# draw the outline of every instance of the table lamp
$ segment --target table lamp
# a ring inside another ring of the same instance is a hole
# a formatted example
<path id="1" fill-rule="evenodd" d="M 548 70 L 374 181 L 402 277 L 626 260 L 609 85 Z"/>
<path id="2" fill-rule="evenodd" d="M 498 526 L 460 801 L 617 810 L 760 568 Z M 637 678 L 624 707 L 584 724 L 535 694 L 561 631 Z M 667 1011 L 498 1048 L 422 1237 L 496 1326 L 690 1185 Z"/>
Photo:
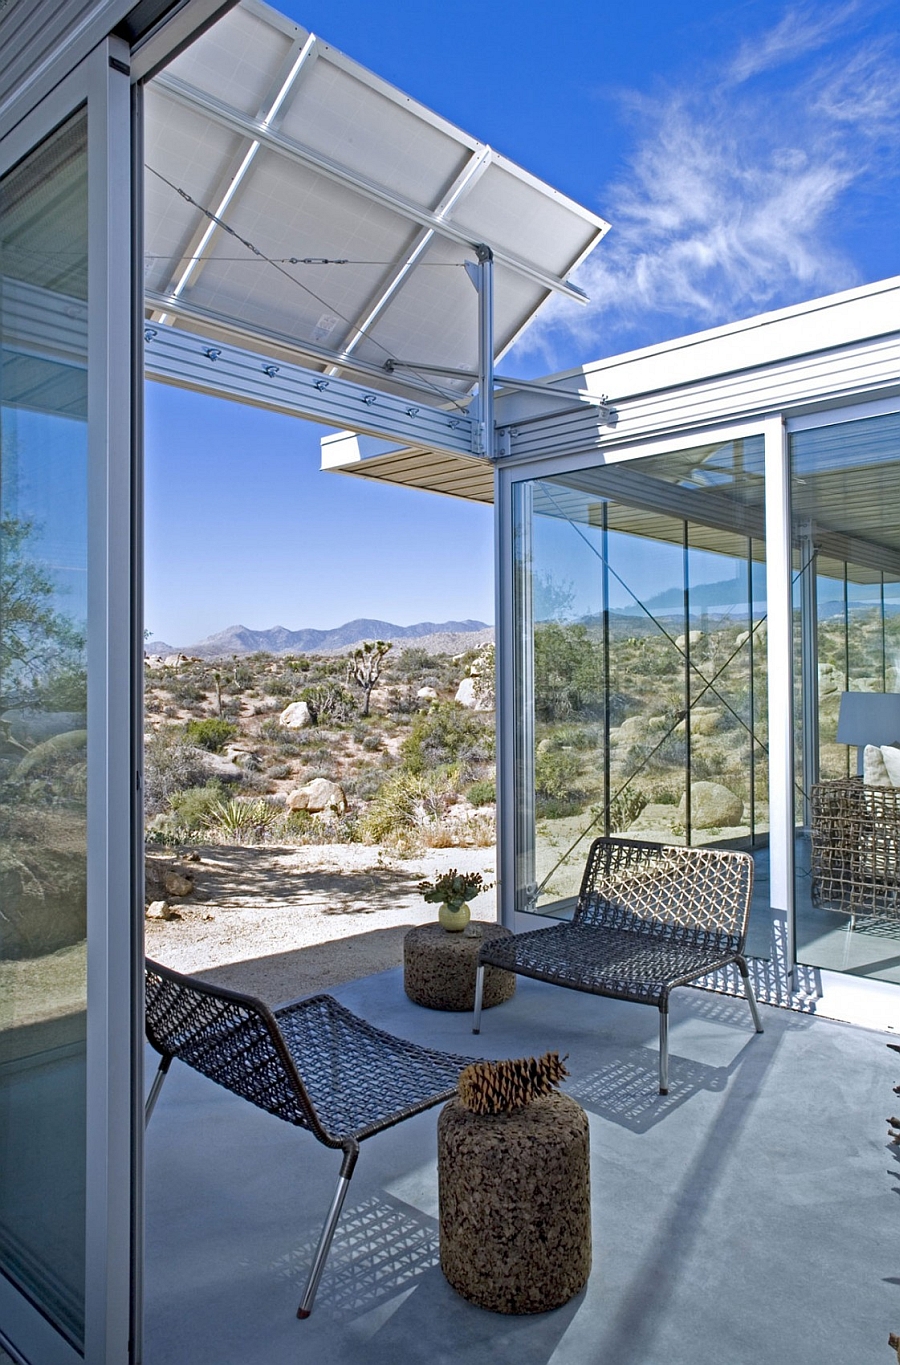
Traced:
<path id="1" fill-rule="evenodd" d="M 838 743 L 858 746 L 857 773 L 862 776 L 864 747 L 870 744 L 878 746 L 900 742 L 900 693 L 843 692 L 841 696 L 836 739 Z"/>

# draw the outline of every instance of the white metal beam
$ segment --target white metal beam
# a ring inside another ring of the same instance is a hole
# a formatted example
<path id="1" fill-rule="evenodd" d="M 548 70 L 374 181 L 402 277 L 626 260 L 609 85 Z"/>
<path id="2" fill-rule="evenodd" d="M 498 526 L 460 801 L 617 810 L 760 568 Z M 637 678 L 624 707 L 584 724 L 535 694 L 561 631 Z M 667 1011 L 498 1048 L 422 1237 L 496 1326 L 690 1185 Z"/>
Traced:
<path id="1" fill-rule="evenodd" d="M 156 87 L 172 98 L 239 134 L 256 140 L 277 154 L 333 180 L 410 221 L 414 222 L 464 246 L 472 247 L 471 233 L 438 216 L 434 211 L 413 202 L 353 171 L 332 159 L 263 125 L 261 121 L 192 86 L 167 70 L 155 78 Z M 583 303 L 587 301 L 587 296 L 579 287 L 502 248 L 493 248 L 497 263 L 544 288 Z"/>
<path id="2" fill-rule="evenodd" d="M 384 366 L 354 356 L 348 357 L 327 347 L 254 324 L 239 322 L 230 315 L 222 314 L 181 298 L 176 299 L 147 290 L 145 296 L 150 312 L 165 311 L 172 315 L 227 335 L 248 349 L 266 352 L 272 348 L 292 359 L 297 358 L 350 370 L 355 373 L 369 376 L 383 386 L 386 372 Z M 397 379 L 398 387 L 420 393 L 432 404 L 441 396 L 435 385 L 405 375 Z"/>
<path id="3" fill-rule="evenodd" d="M 156 324 L 146 328 L 145 370 L 149 378 L 286 413 L 337 427 L 389 438 L 408 446 L 472 456 L 475 438 L 475 423 L 466 412 L 448 411 L 320 373 L 234 346 L 212 344 L 209 340 L 177 328 Z"/>

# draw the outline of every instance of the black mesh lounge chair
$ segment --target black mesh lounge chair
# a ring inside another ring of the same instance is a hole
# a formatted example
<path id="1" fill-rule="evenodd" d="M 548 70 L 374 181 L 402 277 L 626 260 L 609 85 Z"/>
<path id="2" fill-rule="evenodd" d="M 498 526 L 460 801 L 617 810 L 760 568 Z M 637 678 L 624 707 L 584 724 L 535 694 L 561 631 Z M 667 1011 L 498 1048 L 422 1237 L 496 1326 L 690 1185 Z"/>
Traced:
<path id="1" fill-rule="evenodd" d="M 659 1092 L 668 1094 L 668 1005 L 671 990 L 734 962 L 739 967 L 756 1031 L 763 1032 L 744 954 L 754 864 L 748 854 L 721 850 L 672 847 L 617 838 L 599 838 L 590 850 L 573 920 L 485 944 L 479 952 L 473 1031 L 479 1034 L 484 968 L 489 965 L 576 990 L 658 1006 L 659 1012 Z"/>
<path id="2" fill-rule="evenodd" d="M 148 960 L 146 964 L 146 1035 L 162 1058 L 146 1102 L 145 1121 L 149 1121 L 173 1057 L 275 1116 L 310 1131 L 321 1143 L 344 1152 L 338 1184 L 320 1239 L 297 1317 L 308 1318 L 362 1141 L 449 1098 L 456 1089 L 459 1071 L 473 1059 L 427 1049 L 375 1028 L 327 995 L 318 995 L 271 1010 L 260 1000 L 178 973 Z"/>

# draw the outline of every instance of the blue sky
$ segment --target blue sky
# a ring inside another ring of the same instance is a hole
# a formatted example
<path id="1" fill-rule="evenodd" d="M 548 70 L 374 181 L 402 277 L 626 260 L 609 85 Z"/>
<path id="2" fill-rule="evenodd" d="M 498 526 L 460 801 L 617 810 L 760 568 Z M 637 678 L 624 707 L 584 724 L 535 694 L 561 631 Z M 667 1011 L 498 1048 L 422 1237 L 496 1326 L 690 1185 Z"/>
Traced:
<path id="1" fill-rule="evenodd" d="M 807 5 L 632 0 L 632 4 L 457 0 L 452 8 L 405 0 L 378 7 L 369 0 L 281 0 L 283 12 L 612 222 L 614 229 L 580 273 L 592 300 L 588 308 L 553 300 L 504 364 L 504 371 L 537 375 L 900 272 L 900 53 L 894 0 Z M 491 511 L 427 494 L 377 488 L 318 471 L 320 427 L 150 384 L 147 419 L 147 624 L 170 643 L 188 643 L 236 621 L 252 626 L 329 627 L 355 616 L 374 616 L 405 624 L 419 619 L 492 618 Z"/>

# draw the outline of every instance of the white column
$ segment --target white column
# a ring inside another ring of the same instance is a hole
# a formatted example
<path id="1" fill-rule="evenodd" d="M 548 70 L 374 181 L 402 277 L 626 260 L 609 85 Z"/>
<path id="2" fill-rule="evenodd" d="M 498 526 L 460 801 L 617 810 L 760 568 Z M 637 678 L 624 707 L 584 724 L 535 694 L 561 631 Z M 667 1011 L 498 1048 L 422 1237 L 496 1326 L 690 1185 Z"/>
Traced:
<path id="1" fill-rule="evenodd" d="M 788 970 L 793 971 L 795 952 L 793 909 L 794 881 L 794 808 L 792 624 L 790 482 L 787 437 L 781 416 L 767 419 L 764 425 L 765 449 L 765 498 L 768 638 L 767 651 L 768 680 L 770 897 L 772 909 L 786 915 Z"/>

